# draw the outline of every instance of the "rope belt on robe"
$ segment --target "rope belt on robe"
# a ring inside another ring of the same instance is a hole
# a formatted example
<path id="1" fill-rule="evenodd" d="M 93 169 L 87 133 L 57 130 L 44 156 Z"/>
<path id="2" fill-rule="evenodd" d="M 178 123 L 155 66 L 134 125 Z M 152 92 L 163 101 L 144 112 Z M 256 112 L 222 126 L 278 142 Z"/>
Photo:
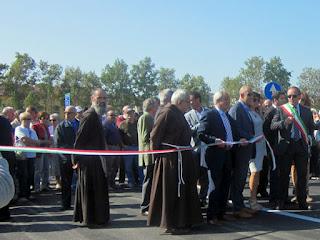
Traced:
<path id="1" fill-rule="evenodd" d="M 219 145 L 222 143 L 215 143 L 207 144 L 201 143 L 201 145 L 196 147 L 192 148 L 189 146 L 180 146 L 167 143 L 162 143 L 162 145 L 169 146 L 174 148 L 177 150 L 178 158 L 178 196 L 180 199 L 181 193 L 181 184 L 185 184 L 185 182 L 183 178 L 183 173 L 182 156 L 181 151 L 190 150 L 200 146 L 201 149 L 201 155 L 205 155 L 205 151 L 208 147 L 213 146 Z M 272 149 L 270 144 L 264 136 L 265 135 L 260 135 L 244 142 L 238 141 L 228 142 L 224 142 L 225 144 L 230 145 L 236 145 L 246 143 L 251 143 L 251 144 L 259 141 L 263 139 L 265 139 L 267 145 L 270 151 L 272 159 L 273 165 L 273 172 L 276 168 L 276 165 L 274 153 Z"/>

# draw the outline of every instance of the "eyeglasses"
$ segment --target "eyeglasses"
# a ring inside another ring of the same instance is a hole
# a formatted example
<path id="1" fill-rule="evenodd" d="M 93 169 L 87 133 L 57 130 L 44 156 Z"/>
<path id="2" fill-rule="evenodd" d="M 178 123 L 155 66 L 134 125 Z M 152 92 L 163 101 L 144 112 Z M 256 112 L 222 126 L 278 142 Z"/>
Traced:
<path id="1" fill-rule="evenodd" d="M 247 96 L 251 97 L 252 95 L 253 97 L 253 93 L 247 93 Z"/>
<path id="2" fill-rule="evenodd" d="M 290 98 L 297 98 L 299 96 L 297 95 L 289 95 L 287 96 L 290 100 Z"/>
<path id="3" fill-rule="evenodd" d="M 50 121 L 53 121 L 54 122 L 58 120 L 54 119 L 50 119 Z"/>

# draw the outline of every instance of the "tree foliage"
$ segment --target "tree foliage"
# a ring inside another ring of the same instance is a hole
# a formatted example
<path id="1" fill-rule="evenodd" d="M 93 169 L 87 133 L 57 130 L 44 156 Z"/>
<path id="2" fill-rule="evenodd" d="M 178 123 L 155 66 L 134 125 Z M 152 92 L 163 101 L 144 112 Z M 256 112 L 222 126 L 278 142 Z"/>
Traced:
<path id="1" fill-rule="evenodd" d="M 209 102 L 210 88 L 202 76 L 194 76 L 187 73 L 187 74 L 184 75 L 180 82 L 179 87 L 188 91 L 195 91 L 199 92 L 202 96 L 202 102 L 203 104 L 208 106 L 209 104 Z"/>
<path id="2" fill-rule="evenodd" d="M 304 68 L 302 72 L 299 77 L 299 83 L 300 87 L 303 91 L 307 92 L 309 96 L 312 100 L 312 105 L 318 109 L 320 108 L 320 69 L 312 68 Z"/>
<path id="3" fill-rule="evenodd" d="M 291 72 L 287 71 L 284 67 L 280 58 L 281 57 L 272 57 L 269 62 L 266 63 L 265 75 L 264 80 L 265 83 L 272 82 L 276 82 L 281 85 L 282 89 L 286 89 L 290 86 L 290 82 Z"/>

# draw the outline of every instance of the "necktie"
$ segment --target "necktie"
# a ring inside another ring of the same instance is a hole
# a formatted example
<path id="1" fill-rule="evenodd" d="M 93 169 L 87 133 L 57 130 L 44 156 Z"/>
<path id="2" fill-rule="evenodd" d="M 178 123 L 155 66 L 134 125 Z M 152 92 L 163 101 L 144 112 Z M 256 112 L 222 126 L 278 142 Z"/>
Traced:
<path id="1" fill-rule="evenodd" d="M 231 142 L 233 141 L 233 139 L 231 127 L 229 120 L 224 112 L 223 111 L 221 115 L 222 117 L 223 125 L 224 125 L 226 132 L 226 141 Z"/>
<path id="2" fill-rule="evenodd" d="M 300 132 L 295 123 L 293 123 L 293 138 L 296 142 L 297 141 L 300 139 Z M 298 111 L 297 106 L 295 106 L 296 113 L 299 114 Z"/>

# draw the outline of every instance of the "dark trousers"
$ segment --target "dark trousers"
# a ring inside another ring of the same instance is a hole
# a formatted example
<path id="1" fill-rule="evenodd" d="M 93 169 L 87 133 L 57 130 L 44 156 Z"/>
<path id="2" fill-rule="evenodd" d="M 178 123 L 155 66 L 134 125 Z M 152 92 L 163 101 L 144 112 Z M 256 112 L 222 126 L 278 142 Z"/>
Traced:
<path id="1" fill-rule="evenodd" d="M 210 171 L 211 176 L 215 186 L 215 188 L 209 195 L 209 204 L 207 210 L 207 222 L 215 217 L 221 217 L 225 214 L 227 201 L 228 199 L 231 180 L 231 175 L 232 167 L 231 156 L 230 152 L 226 152 L 226 159 L 211 159 L 214 163 Z"/>
<path id="2" fill-rule="evenodd" d="M 267 192 L 267 188 L 269 180 L 268 178 L 269 174 L 270 164 L 270 158 L 269 156 L 265 156 L 263 160 L 263 167 L 261 172 L 260 173 L 260 177 L 259 184 L 257 192 L 260 193 L 262 193 Z"/>
<path id="3" fill-rule="evenodd" d="M 197 169 L 196 169 L 198 184 L 200 185 L 199 198 L 201 202 L 205 202 L 207 196 L 209 183 L 208 176 L 208 169 L 204 167 L 200 166 L 200 151 L 195 151 L 192 153 L 193 157 L 193 158 L 196 164 Z"/>
<path id="4" fill-rule="evenodd" d="M 62 207 L 69 208 L 71 205 L 71 201 L 72 189 L 71 187 L 72 183 L 73 171 L 71 160 L 69 156 L 65 156 L 67 157 L 67 160 L 64 160 L 60 159 L 60 163 L 61 183 L 61 187 Z"/>
<path id="5" fill-rule="evenodd" d="M 286 201 L 289 184 L 289 176 L 292 162 L 294 162 L 297 172 L 297 184 L 296 188 L 297 194 L 297 198 L 299 205 L 306 205 L 306 180 L 308 161 L 308 153 L 307 146 L 302 142 L 304 141 L 300 139 L 300 140 L 296 142 L 291 140 L 286 153 L 283 157 L 280 162 L 280 199 L 283 204 Z"/>
<path id="6" fill-rule="evenodd" d="M 119 168 L 119 183 L 124 183 L 125 181 L 125 171 L 124 158 L 122 157 L 120 157 Z"/>
<path id="7" fill-rule="evenodd" d="M 282 157 L 278 156 L 275 156 L 276 168 L 274 171 L 271 168 L 270 171 L 270 197 L 269 201 L 271 202 L 275 202 L 280 200 L 280 166 Z M 272 157 L 268 155 L 269 159 L 270 158 Z M 286 196 L 288 191 L 288 189 L 286 192 Z M 273 168 L 273 166 L 270 167 Z M 287 199 L 287 196 L 286 197 Z"/>
<path id="8" fill-rule="evenodd" d="M 318 177 L 320 176 L 319 159 L 319 149 L 317 145 L 316 146 L 312 146 L 311 149 L 310 166 L 310 172 L 311 176 Z"/>
<path id="9" fill-rule="evenodd" d="M 243 192 L 247 177 L 249 165 L 249 162 L 252 157 L 253 147 L 250 143 L 248 146 L 243 146 L 238 148 L 233 159 L 233 169 L 232 173 L 231 192 L 231 196 L 233 204 L 233 210 L 235 211 L 239 211 L 243 208 L 245 207 L 244 202 Z"/>
<path id="10" fill-rule="evenodd" d="M 19 197 L 24 197 L 29 198 L 30 196 L 30 186 L 34 184 L 34 164 L 35 158 L 26 158 L 28 159 L 21 160 L 17 160 L 17 172 L 20 190 L 19 193 Z"/>
<path id="11" fill-rule="evenodd" d="M 107 175 L 108 183 L 110 187 L 114 187 L 115 185 L 115 180 L 118 169 L 119 168 L 120 158 L 119 156 L 108 156 L 106 159 Z M 109 150 L 120 150 L 120 148 L 119 146 L 109 145 Z"/>
<path id="12" fill-rule="evenodd" d="M 150 198 L 152 185 L 153 177 L 154 164 L 150 164 L 152 165 L 147 165 L 144 170 L 144 179 L 142 187 L 142 195 L 141 212 L 143 212 L 148 211 L 150 202 Z"/>

